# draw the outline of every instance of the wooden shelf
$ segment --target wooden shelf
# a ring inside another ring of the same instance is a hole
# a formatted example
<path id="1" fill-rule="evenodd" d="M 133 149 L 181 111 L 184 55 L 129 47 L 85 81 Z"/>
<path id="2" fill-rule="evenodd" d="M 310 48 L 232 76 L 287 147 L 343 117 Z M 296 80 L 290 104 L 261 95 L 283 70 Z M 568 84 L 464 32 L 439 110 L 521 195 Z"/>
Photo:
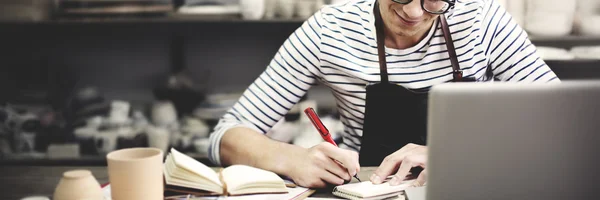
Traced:
<path id="1" fill-rule="evenodd" d="M 568 36 L 560 37 L 542 37 L 530 36 L 530 40 L 537 46 L 547 46 L 554 47 L 565 48 L 569 49 L 575 46 L 587 46 L 600 45 L 600 36 L 591 36 L 573 35 Z"/>
<path id="2" fill-rule="evenodd" d="M 131 23 L 140 24 L 152 24 L 175 23 L 239 23 L 260 24 L 264 23 L 271 24 L 297 24 L 299 25 L 304 22 L 304 19 L 295 18 L 293 19 L 274 19 L 252 20 L 247 20 L 243 19 L 239 16 L 231 16 L 233 15 L 222 16 L 214 15 L 216 16 L 181 14 L 170 14 L 165 16 L 139 17 L 132 16 L 124 17 L 101 17 L 79 18 L 62 18 L 50 20 L 36 21 L 0 21 L 0 25 L 34 25 L 39 24 L 50 25 L 73 24 L 126 24 Z"/>
<path id="3" fill-rule="evenodd" d="M 599 67 L 600 69 L 600 59 L 596 60 L 597 59 L 575 59 L 571 60 L 545 60 L 546 63 L 551 64 L 562 64 L 567 63 L 578 64 L 583 65 L 589 67 Z"/>
<path id="4" fill-rule="evenodd" d="M 533 41 L 545 42 L 548 41 L 596 41 L 600 40 L 600 36 L 593 36 L 575 35 L 568 35 L 570 36 L 558 37 L 546 37 L 534 36 L 530 36 L 530 39 Z"/>
<path id="5" fill-rule="evenodd" d="M 78 158 L 63 158 L 59 159 L 49 158 L 39 153 L 34 154 L 29 154 L 11 155 L 7 157 L 0 158 L 0 165 L 3 166 L 106 166 L 107 164 L 105 156 L 82 156 Z M 214 166 L 209 160 L 207 155 L 203 155 L 196 153 L 185 153 L 195 159 L 208 166 Z"/>

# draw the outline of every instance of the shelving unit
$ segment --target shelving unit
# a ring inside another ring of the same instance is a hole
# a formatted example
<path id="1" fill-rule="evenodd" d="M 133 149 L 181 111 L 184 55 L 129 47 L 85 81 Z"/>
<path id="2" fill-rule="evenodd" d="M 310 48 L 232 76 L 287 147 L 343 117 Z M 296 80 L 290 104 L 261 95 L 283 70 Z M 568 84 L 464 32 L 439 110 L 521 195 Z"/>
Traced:
<path id="1" fill-rule="evenodd" d="M 42 155 L 20 154 L 22 155 L 15 155 L 8 157 L 0 159 L 0 166 L 63 166 L 67 165 L 72 166 L 107 166 L 107 161 L 104 156 L 84 156 L 77 158 L 67 158 L 55 159 L 46 157 Z M 208 159 L 207 155 L 195 154 L 188 154 L 187 155 L 209 166 L 214 166 Z"/>
<path id="2" fill-rule="evenodd" d="M 591 36 L 573 35 L 562 37 L 542 37 L 530 36 L 530 40 L 535 44 L 539 46 L 548 46 L 565 48 L 569 48 L 575 46 L 583 46 L 600 45 L 600 36 Z"/>
<path id="3" fill-rule="evenodd" d="M 34 21 L 0 21 L 0 24 L 95 24 L 118 23 L 142 23 L 146 24 L 175 23 L 188 23 L 192 22 L 197 23 L 271 23 L 292 23 L 300 25 L 305 20 L 300 18 L 282 19 L 277 18 L 271 19 L 251 20 L 247 20 L 237 16 L 220 16 L 200 15 L 180 14 L 175 13 L 164 16 L 150 17 L 101 17 L 79 18 L 63 18 Z"/>
<path id="4" fill-rule="evenodd" d="M 243 90 L 259 75 L 288 36 L 303 23 L 303 19 L 276 20 L 244 20 L 237 17 L 205 17 L 182 15 L 170 15 L 165 17 L 153 18 L 67 19 L 32 22 L 0 22 L 0 78 L 0 89 L 5 86 L 6 79 L 26 79 L 14 83 L 25 84 L 22 88 L 41 85 L 31 83 L 41 78 L 27 78 L 14 75 L 25 76 L 41 68 L 50 69 L 60 68 L 70 70 L 73 76 L 79 77 L 79 85 L 92 85 L 101 88 L 108 99 L 119 99 L 133 101 L 149 101 L 153 99 L 151 89 L 169 73 L 187 69 L 192 77 L 210 93 L 226 92 Z M 600 79 L 600 60 L 553 61 L 546 61 L 562 80 Z M 101 157 L 84 157 L 80 159 L 55 160 L 44 158 L 23 158 L 0 159 L 0 165 L 63 165 L 67 162 L 71 165 L 104 165 L 106 161 Z M 531 40 L 535 45 L 565 48 L 582 45 L 600 45 L 600 37 L 572 36 L 556 38 L 548 38 L 531 36 Z M 309 95 L 316 99 L 320 105 L 333 106 L 329 91 L 321 86 L 310 90 Z M 206 156 L 194 155 L 195 158 L 210 165 Z"/>

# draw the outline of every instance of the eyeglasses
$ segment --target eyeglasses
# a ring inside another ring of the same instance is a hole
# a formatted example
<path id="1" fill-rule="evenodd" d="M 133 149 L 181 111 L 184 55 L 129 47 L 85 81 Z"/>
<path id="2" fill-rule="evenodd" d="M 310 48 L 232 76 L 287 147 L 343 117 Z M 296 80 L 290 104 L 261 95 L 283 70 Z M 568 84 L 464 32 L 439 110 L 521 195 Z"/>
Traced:
<path id="1" fill-rule="evenodd" d="M 435 14 L 444 14 L 454 6 L 456 0 L 421 0 L 421 5 L 422 9 L 430 13 Z M 414 0 L 391 0 L 394 2 L 401 4 L 408 4 L 412 2 Z"/>

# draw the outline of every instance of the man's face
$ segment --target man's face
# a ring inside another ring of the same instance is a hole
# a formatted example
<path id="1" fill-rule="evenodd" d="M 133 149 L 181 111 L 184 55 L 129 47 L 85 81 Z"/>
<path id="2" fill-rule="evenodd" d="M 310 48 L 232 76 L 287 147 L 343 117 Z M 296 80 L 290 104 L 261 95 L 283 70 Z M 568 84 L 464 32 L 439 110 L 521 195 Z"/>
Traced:
<path id="1" fill-rule="evenodd" d="M 428 32 L 433 22 L 439 15 L 436 15 L 429 13 L 422 9 L 421 4 L 421 0 L 414 0 L 408 4 L 403 5 L 392 1 L 393 0 L 380 0 L 380 6 L 382 17 L 387 28 L 396 35 L 409 37 Z"/>

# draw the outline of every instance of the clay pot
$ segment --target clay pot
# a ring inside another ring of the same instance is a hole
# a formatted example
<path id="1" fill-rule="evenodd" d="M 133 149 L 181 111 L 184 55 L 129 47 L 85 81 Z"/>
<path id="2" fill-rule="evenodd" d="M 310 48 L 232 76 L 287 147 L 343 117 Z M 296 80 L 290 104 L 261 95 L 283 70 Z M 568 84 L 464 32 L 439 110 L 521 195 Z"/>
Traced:
<path id="1" fill-rule="evenodd" d="M 89 170 L 75 170 L 71 171 L 64 172 L 62 178 L 56 188 L 54 193 L 53 200 L 79 200 L 83 199 L 90 200 L 103 200 L 104 198 L 101 187 L 95 178 Z"/>
<path id="2" fill-rule="evenodd" d="M 107 155 L 109 181 L 111 185 L 111 196 L 113 200 L 164 200 L 163 190 L 163 162 L 162 164 L 163 153 L 160 149 L 154 148 L 131 148 L 129 149 L 124 149 L 112 152 Z"/>

